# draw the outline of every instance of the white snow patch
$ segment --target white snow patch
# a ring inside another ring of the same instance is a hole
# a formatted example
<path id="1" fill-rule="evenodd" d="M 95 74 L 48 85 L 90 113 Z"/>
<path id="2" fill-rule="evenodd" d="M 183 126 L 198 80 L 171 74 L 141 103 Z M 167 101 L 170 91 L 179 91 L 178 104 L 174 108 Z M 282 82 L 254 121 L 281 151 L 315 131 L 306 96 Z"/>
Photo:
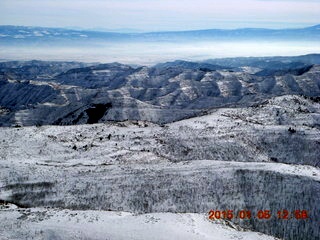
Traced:
<path id="1" fill-rule="evenodd" d="M 1 211 L 0 218 L 2 225 L 0 231 L 0 235 L 5 238 L 14 239 L 101 239 L 123 240 L 127 239 L 134 240 L 145 240 L 149 239 L 158 240 L 178 239 L 199 240 L 232 240 L 236 239 L 257 240 L 271 240 L 276 238 L 259 233 L 239 231 L 230 227 L 225 222 L 209 221 L 207 214 L 198 214 L 186 213 L 182 214 L 168 213 L 157 213 L 137 215 L 126 212 L 86 211 L 76 211 L 36 208 L 17 212 L 15 209 Z M 15 227 L 19 224 L 19 228 Z"/>

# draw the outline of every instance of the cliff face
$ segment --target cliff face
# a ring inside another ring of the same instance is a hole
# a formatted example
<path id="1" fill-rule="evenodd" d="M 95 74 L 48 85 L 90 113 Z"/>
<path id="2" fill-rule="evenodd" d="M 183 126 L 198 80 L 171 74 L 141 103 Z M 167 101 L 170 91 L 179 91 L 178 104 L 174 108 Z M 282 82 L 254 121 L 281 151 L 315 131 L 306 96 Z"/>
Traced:
<path id="1" fill-rule="evenodd" d="M 3 128 L 0 133 L 0 166 L 0 199 L 17 204 L 22 207 L 56 207 L 80 210 L 100 210 L 125 211 L 139 213 L 169 212 L 178 213 L 207 213 L 210 209 L 223 210 L 230 209 L 236 212 L 246 209 L 256 216 L 259 210 L 271 209 L 272 217 L 268 220 L 253 219 L 249 220 L 232 219 L 240 226 L 286 239 L 317 239 L 319 235 L 318 221 L 319 217 L 318 205 L 320 197 L 319 145 L 320 141 L 319 127 L 320 105 L 315 98 L 288 95 L 269 99 L 262 104 L 251 107 L 219 109 L 210 112 L 206 115 L 160 126 L 152 123 L 141 121 L 131 121 L 91 125 Z M 277 212 L 285 209 L 291 212 L 297 210 L 308 210 L 309 218 L 305 220 L 290 219 L 284 220 L 277 218 Z"/>

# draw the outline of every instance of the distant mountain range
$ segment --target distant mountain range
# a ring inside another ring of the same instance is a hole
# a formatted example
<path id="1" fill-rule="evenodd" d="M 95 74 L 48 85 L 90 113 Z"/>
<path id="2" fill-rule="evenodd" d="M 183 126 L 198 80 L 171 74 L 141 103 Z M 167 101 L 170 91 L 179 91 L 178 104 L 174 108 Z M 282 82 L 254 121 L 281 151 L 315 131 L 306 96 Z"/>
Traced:
<path id="1" fill-rule="evenodd" d="M 54 62 L 32 61 L 25 62 L 13 61 L 0 63 L 0 126 L 47 125 L 47 124 L 66 125 L 103 122 L 107 121 L 142 120 L 163 124 L 203 114 L 208 110 L 223 107 L 245 107 L 255 105 L 276 96 L 289 95 L 302 95 L 310 97 L 316 97 L 320 95 L 320 64 L 320 55 L 313 54 L 297 57 L 214 59 L 201 62 L 176 61 L 158 64 L 152 67 L 139 66 L 135 67 L 118 63 L 102 64 L 88 64 L 76 62 Z"/>
<path id="2" fill-rule="evenodd" d="M 242 41 L 253 40 L 276 41 L 318 41 L 320 38 L 320 25 L 305 28 L 289 29 L 273 29 L 247 28 L 230 30 L 222 29 L 211 29 L 203 30 L 183 31 L 161 32 L 133 33 L 105 32 L 101 31 L 75 30 L 60 28 L 32 27 L 20 26 L 4 26 L 0 26 L 0 44 L 30 43 L 65 42 L 69 41 L 73 43 L 77 41 L 81 42 L 90 40 L 101 41 L 166 41 L 164 42 L 171 41 L 207 41 L 211 40 L 220 41 L 220 40 L 227 41 L 241 40 Z"/>

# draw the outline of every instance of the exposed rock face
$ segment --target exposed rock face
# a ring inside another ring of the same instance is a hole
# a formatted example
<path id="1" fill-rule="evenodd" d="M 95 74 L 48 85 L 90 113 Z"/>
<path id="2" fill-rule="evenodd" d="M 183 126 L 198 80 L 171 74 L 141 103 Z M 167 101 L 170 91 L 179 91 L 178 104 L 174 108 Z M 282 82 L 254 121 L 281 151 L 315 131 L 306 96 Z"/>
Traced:
<path id="1" fill-rule="evenodd" d="M 162 64 L 152 67 L 133 67 L 116 63 L 87 66 L 81 63 L 29 62 L 24 63 L 18 62 L 0 63 L 0 107 L 8 109 L 9 113 L 0 113 L 0 126 L 7 126 L 52 125 L 68 125 L 88 123 L 88 112 L 95 105 L 101 105 L 108 106 L 103 114 L 96 122 L 134 120 L 142 120 L 162 124 L 200 115 L 206 113 L 208 109 L 232 106 L 240 107 L 253 105 L 275 96 L 290 94 L 304 95 L 311 97 L 320 96 L 320 66 L 302 62 L 295 62 L 279 64 L 279 60 L 275 61 L 269 59 L 258 65 L 251 61 L 249 66 L 225 67 L 209 63 L 196 63 L 180 61 L 171 63 Z M 229 65 L 225 60 L 224 64 Z"/>
<path id="2" fill-rule="evenodd" d="M 231 209 L 237 212 L 244 209 L 250 210 L 255 217 L 259 210 L 271 209 L 272 217 L 268 220 L 246 220 L 232 219 L 241 226 L 286 239 L 317 239 L 319 235 L 318 219 L 319 215 L 318 206 L 320 198 L 320 172 L 319 168 L 320 144 L 319 122 L 320 118 L 320 105 L 315 98 L 309 98 L 291 95 L 272 98 L 259 105 L 248 108 L 233 108 L 214 110 L 203 116 L 184 120 L 162 126 L 142 121 L 132 121 L 92 125 L 3 128 L 0 133 L 0 188 L 0 199 L 25 207 L 57 207 L 81 210 L 89 209 L 94 210 L 98 209 L 141 213 L 156 212 L 184 212 L 205 213 L 212 209 L 222 210 Z M 304 220 L 291 219 L 283 220 L 277 218 L 277 212 L 284 209 L 291 211 L 307 209 L 310 218 Z"/>

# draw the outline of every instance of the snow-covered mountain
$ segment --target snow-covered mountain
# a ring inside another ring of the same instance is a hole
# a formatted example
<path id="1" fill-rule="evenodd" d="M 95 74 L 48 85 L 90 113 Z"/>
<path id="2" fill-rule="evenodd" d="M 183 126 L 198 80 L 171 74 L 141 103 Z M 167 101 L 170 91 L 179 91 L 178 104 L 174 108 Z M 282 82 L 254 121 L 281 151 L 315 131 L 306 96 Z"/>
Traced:
<path id="1" fill-rule="evenodd" d="M 318 206 L 320 197 L 319 142 L 320 105 L 317 100 L 299 96 L 287 95 L 274 98 L 254 107 L 234 108 L 222 108 L 211 112 L 204 116 L 179 121 L 161 126 L 143 121 L 131 121 L 90 125 L 2 128 L 0 132 L 0 165 L 0 199 L 24 207 L 51 207 L 78 210 L 73 212 L 41 209 L 30 212 L 13 210 L 3 216 L 10 220 L 3 231 L 9 231 L 10 223 L 19 223 L 27 227 L 31 220 L 41 215 L 43 220 L 35 220 L 45 226 L 55 219 L 61 218 L 61 222 L 70 221 L 82 221 L 84 213 L 77 211 L 86 209 L 148 213 L 166 212 L 179 213 L 200 213 L 204 217 L 210 209 L 230 209 L 237 211 L 248 209 L 254 213 L 264 209 L 270 209 L 273 217 L 268 220 L 253 219 L 249 220 L 232 219 L 233 223 L 245 228 L 286 239 L 317 239 L 319 235 L 318 221 L 319 215 Z M 290 219 L 284 220 L 277 218 L 277 212 L 283 209 L 291 211 L 306 209 L 310 217 L 305 220 Z M 190 215 L 162 215 L 159 221 L 176 221 L 175 218 L 186 219 Z M 94 218 L 109 219 L 109 213 L 87 213 Z M 211 225 L 200 219 L 201 232 Z M 52 230 L 56 235 L 57 230 L 45 227 L 45 234 Z M 34 226 L 29 234 L 40 234 Z M 143 222 L 144 215 L 135 219 Z M 20 218 L 27 219 L 21 223 Z M 16 234 L 24 234 L 23 230 Z M 192 228 L 186 223 L 186 228 Z"/>
<path id="2" fill-rule="evenodd" d="M 318 61 L 316 56 L 306 56 L 296 63 L 297 58 L 280 60 L 276 58 L 249 60 L 244 65 L 232 66 L 232 60 L 223 60 L 227 66 L 213 64 L 209 62 L 194 62 L 178 61 L 159 64 L 153 67 L 134 67 L 117 63 L 105 64 L 89 64 L 70 62 L 6 62 L 0 63 L 0 106 L 2 110 L 0 117 L 0 126 L 44 125 L 48 124 L 63 125 L 104 122 L 110 120 L 114 121 L 133 120 L 143 120 L 161 124 L 207 113 L 210 109 L 229 106 L 251 106 L 264 101 L 272 97 L 290 94 L 302 95 L 310 97 L 320 96 L 320 66 L 311 64 Z"/>
<path id="3" fill-rule="evenodd" d="M 16 61 L 0 62 L 0 168 L 0 239 L 231 239 L 272 239 L 276 237 L 287 240 L 315 240 L 319 237 L 320 163 L 320 74 L 319 55 L 308 56 L 263 58 L 215 59 L 199 62 L 178 61 L 162 63 L 151 67 L 126 65 L 117 63 L 110 64 L 70 62 Z M 208 213 L 211 209 L 240 211 L 249 209 L 253 214 L 251 219 L 209 220 Z M 257 215 L 260 210 L 271 210 L 271 219 L 258 219 Z M 307 219 L 296 219 L 295 210 L 308 212 Z M 289 212 L 289 219 L 277 218 L 285 209 Z M 149 236 L 164 230 L 168 235 Z"/>

